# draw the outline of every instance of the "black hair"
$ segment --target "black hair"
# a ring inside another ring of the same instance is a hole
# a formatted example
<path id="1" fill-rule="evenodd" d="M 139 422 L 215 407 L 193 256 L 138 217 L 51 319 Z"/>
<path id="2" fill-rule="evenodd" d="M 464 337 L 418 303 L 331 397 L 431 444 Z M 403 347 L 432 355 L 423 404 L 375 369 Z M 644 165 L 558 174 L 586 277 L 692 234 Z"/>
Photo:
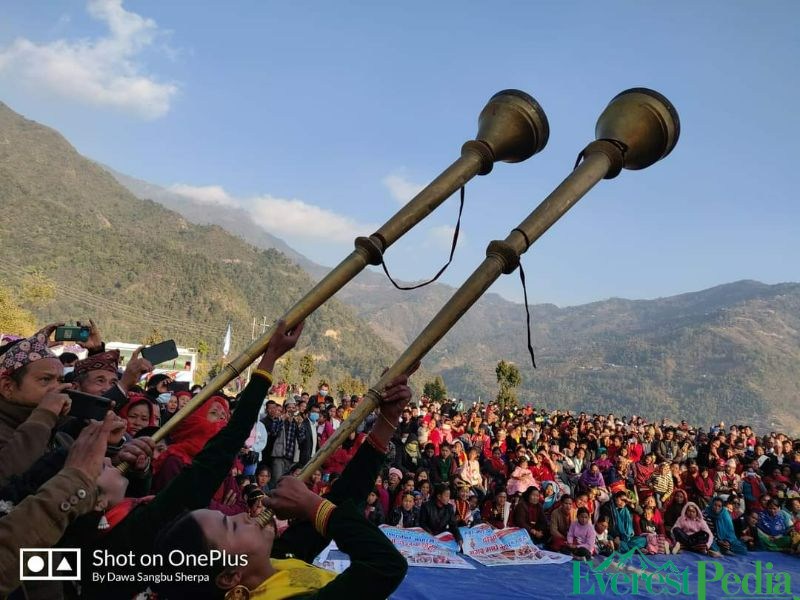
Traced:
<path id="1" fill-rule="evenodd" d="M 156 388 L 158 384 L 166 380 L 168 380 L 171 378 L 166 374 L 160 373 L 152 376 L 147 382 L 147 390 L 152 390 Z"/>
<path id="2" fill-rule="evenodd" d="M 77 354 L 70 352 L 64 352 L 58 357 L 62 364 L 74 362 L 78 360 L 79 358 Z"/>
<path id="3" fill-rule="evenodd" d="M 589 514 L 589 512 L 587 508 L 585 507 L 579 507 L 577 511 L 577 516 L 584 514 L 588 516 Z"/>
<path id="4" fill-rule="evenodd" d="M 444 483 L 436 483 L 433 489 L 434 496 L 438 496 L 446 491 L 450 490 L 450 488 L 448 484 Z"/>
<path id="5" fill-rule="evenodd" d="M 186 555 L 203 555 L 208 556 L 213 547 L 206 538 L 197 520 L 187 511 L 167 525 L 158 535 L 156 539 L 154 552 L 163 556 L 168 556 L 170 552 L 179 551 Z M 163 597 L 169 600 L 188 598 L 195 600 L 216 600 L 224 598 L 225 591 L 217 587 L 215 581 L 218 575 L 225 569 L 218 563 L 203 567 L 193 567 L 193 574 L 208 576 L 208 581 L 204 582 L 181 581 L 177 582 L 163 582 L 157 586 L 159 598 Z"/>

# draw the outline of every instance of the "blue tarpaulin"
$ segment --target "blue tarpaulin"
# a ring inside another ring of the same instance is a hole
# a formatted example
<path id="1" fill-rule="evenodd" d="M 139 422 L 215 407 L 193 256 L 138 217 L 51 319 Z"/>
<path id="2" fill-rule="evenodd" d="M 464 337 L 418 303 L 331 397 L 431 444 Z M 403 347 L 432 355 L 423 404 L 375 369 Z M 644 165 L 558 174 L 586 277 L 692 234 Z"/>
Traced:
<path id="1" fill-rule="evenodd" d="M 715 600 L 742 598 L 769 600 L 800 598 L 800 558 L 773 552 L 757 552 L 742 556 L 713 559 L 688 552 L 675 555 L 648 556 L 649 565 L 638 563 L 627 566 L 614 565 L 599 574 L 600 582 L 590 568 L 599 566 L 601 560 L 595 559 L 594 563 L 570 563 L 558 565 L 532 565 L 485 567 L 467 558 L 475 566 L 475 570 L 455 570 L 420 567 L 409 568 L 407 577 L 392 597 L 397 600 L 450 599 L 466 600 L 507 598 L 516 600 L 540 598 L 550 600 L 564 599 L 577 600 L 582 597 L 599 599 L 640 598 L 672 598 L 680 600 L 685 598 Z M 659 577 L 655 576 L 655 593 L 643 588 L 632 594 L 629 582 L 632 577 L 637 577 L 642 584 L 648 576 L 665 567 L 670 560 L 675 567 L 666 569 L 676 580 L 686 578 L 687 586 L 679 590 L 659 584 Z M 749 575 L 746 589 L 735 582 Z M 583 576 L 576 589 L 576 567 Z M 617 593 L 609 585 L 616 573 Z M 727 590 L 721 588 L 721 581 L 727 577 Z M 704 576 L 707 584 L 699 586 L 700 578 Z M 602 582 L 606 584 L 605 590 L 600 589 Z M 769 585 L 776 593 L 769 594 Z M 705 563 L 701 572 L 701 560 Z"/>

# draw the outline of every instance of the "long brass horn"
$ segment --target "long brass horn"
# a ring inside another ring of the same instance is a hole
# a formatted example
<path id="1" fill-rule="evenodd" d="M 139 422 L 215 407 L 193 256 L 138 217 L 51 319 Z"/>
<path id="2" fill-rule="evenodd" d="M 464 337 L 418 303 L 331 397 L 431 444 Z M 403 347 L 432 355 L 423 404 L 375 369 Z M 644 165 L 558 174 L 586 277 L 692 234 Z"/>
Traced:
<path id="1" fill-rule="evenodd" d="M 549 137 L 549 125 L 545 113 L 534 98 L 520 90 L 505 90 L 493 95 L 480 114 L 477 138 L 464 144 L 459 158 L 369 237 L 360 237 L 355 240 L 355 250 L 320 281 L 282 316 L 288 328 L 292 328 L 311 314 L 368 265 L 379 265 L 385 250 L 475 176 L 489 174 L 497 161 L 512 163 L 523 161 L 544 149 Z M 215 393 L 241 373 L 264 352 L 275 329 L 273 325 L 221 370 L 201 391 L 152 436 L 156 442 L 166 437 L 175 426 L 200 406 Z"/>
<path id="2" fill-rule="evenodd" d="M 634 88 L 621 93 L 614 98 L 599 117 L 596 129 L 596 139 L 583 150 L 581 163 L 539 206 L 502 241 L 492 241 L 487 248 L 486 258 L 368 393 L 301 472 L 298 477 L 308 481 L 312 475 L 378 405 L 381 392 L 394 377 L 407 372 L 429 352 L 502 274 L 510 274 L 517 268 L 522 254 L 601 179 L 615 177 L 622 168 L 642 169 L 667 156 L 677 143 L 680 128 L 678 114 L 670 102 L 661 94 L 645 88 Z M 271 516 L 267 513 L 260 522 L 265 525 Z"/>

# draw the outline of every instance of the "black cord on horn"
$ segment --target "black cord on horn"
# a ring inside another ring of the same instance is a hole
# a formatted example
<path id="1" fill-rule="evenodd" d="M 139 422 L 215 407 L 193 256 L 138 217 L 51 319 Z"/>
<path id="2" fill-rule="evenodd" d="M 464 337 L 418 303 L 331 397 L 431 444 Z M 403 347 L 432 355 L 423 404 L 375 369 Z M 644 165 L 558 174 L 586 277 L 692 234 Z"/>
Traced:
<path id="1" fill-rule="evenodd" d="M 405 291 L 414 290 L 430 284 L 434 282 L 441 276 L 451 263 L 454 256 L 460 229 L 460 223 L 464 206 L 465 192 L 465 188 L 461 186 L 460 193 L 460 203 L 457 222 L 455 228 L 453 239 L 448 261 L 437 273 L 432 279 L 416 285 L 410 286 L 399 286 L 389 273 L 384 257 L 381 255 L 381 265 L 387 277 L 390 281 L 397 289 Z"/>
<path id="2" fill-rule="evenodd" d="M 526 314 L 527 332 L 527 345 L 534 369 L 537 368 L 535 361 L 534 350 L 532 345 L 531 324 L 530 312 L 528 303 L 528 299 L 526 287 L 526 280 L 521 260 L 520 259 L 519 266 L 520 280 L 522 285 L 524 297 L 524 302 Z M 531 245 L 527 235 L 524 231 L 518 228 L 512 230 L 521 234 L 525 240 L 526 244 L 526 251 Z"/>

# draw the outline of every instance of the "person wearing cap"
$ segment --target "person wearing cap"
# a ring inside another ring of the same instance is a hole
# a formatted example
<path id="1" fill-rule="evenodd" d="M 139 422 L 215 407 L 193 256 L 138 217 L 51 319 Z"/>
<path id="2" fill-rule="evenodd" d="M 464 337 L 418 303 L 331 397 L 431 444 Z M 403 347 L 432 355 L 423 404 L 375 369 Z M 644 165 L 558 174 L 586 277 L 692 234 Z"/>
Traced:
<path id="1" fill-rule="evenodd" d="M 291 465 L 295 462 L 294 457 L 297 444 L 304 442 L 306 433 L 302 415 L 298 414 L 296 401 L 292 398 L 288 398 L 283 404 L 284 412 L 282 418 L 274 419 L 268 428 L 268 436 L 275 438 L 272 450 L 272 460 L 271 464 L 273 476 L 276 480 L 288 472 Z"/>
<path id="2" fill-rule="evenodd" d="M 714 490 L 716 494 L 725 500 L 733 493 L 740 493 L 742 486 L 741 476 L 736 473 L 738 464 L 736 459 L 731 458 L 726 461 L 724 470 L 719 471 L 716 475 L 715 479 Z"/>
<path id="3" fill-rule="evenodd" d="M 40 457 L 45 453 L 52 432 L 61 417 L 67 415 L 71 406 L 70 398 L 64 392 L 72 386 L 61 382 L 64 367 L 48 346 L 48 338 L 57 325 L 51 325 L 29 338 L 21 339 L 0 349 L 0 482 L 25 471 Z"/>
<path id="4" fill-rule="evenodd" d="M 119 411 L 128 401 L 127 392 L 135 386 L 141 376 L 153 370 L 152 364 L 138 354 L 140 349 L 136 349 L 128 362 L 121 378 L 118 375 L 120 354 L 118 350 L 108 351 L 92 354 L 86 358 L 75 363 L 73 374 L 73 382 L 79 391 L 96 396 L 102 396 L 115 402 L 114 411 Z"/>

